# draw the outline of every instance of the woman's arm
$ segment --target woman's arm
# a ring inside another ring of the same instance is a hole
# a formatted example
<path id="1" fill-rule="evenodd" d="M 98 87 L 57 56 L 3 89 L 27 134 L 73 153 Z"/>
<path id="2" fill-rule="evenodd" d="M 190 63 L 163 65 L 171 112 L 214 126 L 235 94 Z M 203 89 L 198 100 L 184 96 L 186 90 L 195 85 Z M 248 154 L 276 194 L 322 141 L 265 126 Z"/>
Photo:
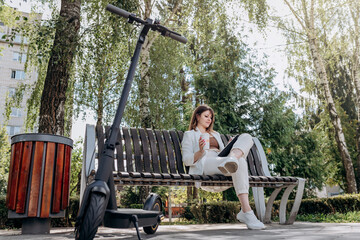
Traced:
<path id="1" fill-rule="evenodd" d="M 205 142 L 200 140 L 199 146 L 200 148 L 200 150 L 196 152 L 194 152 L 194 145 L 193 140 L 194 136 L 193 136 L 192 132 L 185 132 L 184 135 L 181 145 L 182 147 L 182 153 L 183 161 L 186 166 L 194 166 L 197 161 L 202 157 L 205 151 L 203 149 Z"/>

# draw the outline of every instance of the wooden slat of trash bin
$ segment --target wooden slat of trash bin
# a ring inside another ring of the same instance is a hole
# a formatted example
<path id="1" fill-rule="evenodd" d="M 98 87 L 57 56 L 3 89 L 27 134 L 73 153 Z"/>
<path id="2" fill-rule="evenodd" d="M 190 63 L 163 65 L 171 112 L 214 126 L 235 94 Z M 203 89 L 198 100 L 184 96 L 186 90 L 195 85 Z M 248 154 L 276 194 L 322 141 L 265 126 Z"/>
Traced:
<path id="1" fill-rule="evenodd" d="M 16 213 L 24 213 L 25 211 L 26 202 L 29 172 L 30 170 L 30 166 L 32 154 L 32 146 L 33 146 L 32 142 L 24 142 L 23 147 L 23 152 L 21 160 L 21 164 L 19 174 L 19 181 L 17 194 L 16 209 Z"/>
<path id="2" fill-rule="evenodd" d="M 65 152 L 65 148 L 64 144 L 58 144 L 57 149 L 57 158 L 56 156 L 57 161 L 55 164 L 55 176 L 54 187 L 53 196 L 52 213 L 59 213 L 60 211 L 62 197 L 61 199 L 62 186 L 63 178 L 64 162 Z"/>
<path id="3" fill-rule="evenodd" d="M 34 152 L 34 156 L 32 172 L 29 201 L 28 212 L 28 216 L 31 217 L 35 217 L 37 216 L 38 208 L 39 197 L 41 180 L 41 176 L 42 168 L 42 161 L 44 153 L 44 142 L 36 142 L 35 145 Z"/>
<path id="4" fill-rule="evenodd" d="M 69 203 L 69 193 L 70 177 L 71 153 L 72 149 L 70 146 L 66 146 L 65 149 L 65 154 L 64 171 L 63 182 L 62 187 L 63 185 L 62 196 L 62 205 L 61 210 L 65 210 L 67 207 Z"/>
<path id="5" fill-rule="evenodd" d="M 47 218 L 49 217 L 51 202 L 52 189 L 53 181 L 52 182 L 54 171 L 55 147 L 55 143 L 51 142 L 47 142 L 46 156 L 44 170 L 44 174 L 43 187 L 41 204 L 40 215 L 41 218 Z"/>
<path id="6" fill-rule="evenodd" d="M 9 183 L 8 187 L 9 197 L 7 203 L 7 207 L 12 210 L 15 210 L 16 206 L 16 201 L 18 186 L 19 177 L 20 165 L 20 161 L 16 161 L 17 159 L 21 159 L 23 148 L 23 142 L 18 142 L 20 143 L 15 144 L 12 161 L 12 166 L 11 171 L 9 175 Z"/>

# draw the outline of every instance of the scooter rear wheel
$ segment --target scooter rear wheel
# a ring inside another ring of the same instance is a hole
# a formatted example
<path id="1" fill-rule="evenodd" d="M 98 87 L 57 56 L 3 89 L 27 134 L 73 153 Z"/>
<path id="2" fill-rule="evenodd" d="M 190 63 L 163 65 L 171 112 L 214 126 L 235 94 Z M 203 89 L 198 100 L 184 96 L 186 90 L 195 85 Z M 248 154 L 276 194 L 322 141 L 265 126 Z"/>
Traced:
<path id="1" fill-rule="evenodd" d="M 143 227 L 144 232 L 148 234 L 153 234 L 157 231 L 159 224 L 158 222 L 157 224 L 156 224 L 152 226 Z M 151 210 L 159 211 L 160 212 L 162 210 L 161 206 L 161 202 L 159 198 L 157 198 Z"/>
<path id="2" fill-rule="evenodd" d="M 91 240 L 94 238 L 99 226 L 100 226 L 103 220 L 104 214 L 103 210 L 107 207 L 105 206 L 106 202 L 106 196 L 100 193 L 91 193 L 89 202 L 87 207 L 85 210 L 84 216 L 81 223 L 79 227 L 77 227 L 75 237 L 76 240 Z"/>

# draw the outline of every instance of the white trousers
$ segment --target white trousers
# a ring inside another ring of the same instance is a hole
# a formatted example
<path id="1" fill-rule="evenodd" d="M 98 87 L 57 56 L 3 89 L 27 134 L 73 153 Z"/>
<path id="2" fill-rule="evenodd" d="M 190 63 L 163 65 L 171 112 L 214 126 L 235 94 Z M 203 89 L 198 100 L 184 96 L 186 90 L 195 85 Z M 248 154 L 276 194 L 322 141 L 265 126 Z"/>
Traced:
<path id="1" fill-rule="evenodd" d="M 241 134 L 233 145 L 232 149 L 239 148 L 245 155 L 238 160 L 238 168 L 236 172 L 228 175 L 231 175 L 233 181 L 233 185 L 235 189 L 237 195 L 244 193 L 248 193 L 249 189 L 248 168 L 246 158 L 250 150 L 254 143 L 253 142 L 251 135 L 247 134 Z M 222 172 L 218 168 L 219 165 L 225 161 L 226 161 L 227 157 L 218 157 L 218 152 L 211 150 L 207 150 L 206 154 L 202 160 L 204 165 L 203 164 L 204 173 L 205 175 L 222 174 Z M 202 187 L 204 190 L 215 191 L 217 190 L 206 187 Z M 222 191 L 226 189 L 223 188 L 218 190 Z"/>

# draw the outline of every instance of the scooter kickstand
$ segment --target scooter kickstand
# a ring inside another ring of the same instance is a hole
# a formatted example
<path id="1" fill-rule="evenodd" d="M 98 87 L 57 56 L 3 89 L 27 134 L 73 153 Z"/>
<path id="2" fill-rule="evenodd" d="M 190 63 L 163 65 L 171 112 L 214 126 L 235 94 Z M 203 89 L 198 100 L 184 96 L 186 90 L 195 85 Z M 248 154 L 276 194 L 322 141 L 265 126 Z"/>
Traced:
<path id="1" fill-rule="evenodd" d="M 133 223 L 136 229 L 137 234 L 138 238 L 138 240 L 142 240 L 140 234 L 138 226 L 138 219 L 137 215 L 132 215 L 131 220 Z"/>

